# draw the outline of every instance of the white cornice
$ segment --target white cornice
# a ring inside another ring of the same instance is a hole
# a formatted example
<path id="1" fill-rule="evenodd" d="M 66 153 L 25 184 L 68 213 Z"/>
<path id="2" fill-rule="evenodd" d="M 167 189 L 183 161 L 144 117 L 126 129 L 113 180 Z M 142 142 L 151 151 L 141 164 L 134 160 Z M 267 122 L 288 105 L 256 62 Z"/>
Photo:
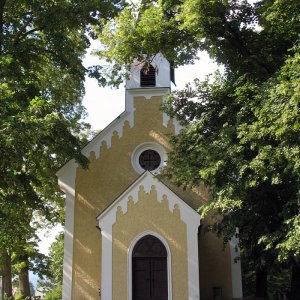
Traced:
<path id="1" fill-rule="evenodd" d="M 186 223 L 190 223 L 191 219 L 197 222 L 200 221 L 200 215 L 170 189 L 164 184 L 160 181 L 149 171 L 146 171 L 134 182 L 109 206 L 97 217 L 99 224 L 100 229 L 101 227 L 101 222 L 105 219 L 107 215 L 115 215 L 116 212 L 119 205 L 122 209 L 123 213 L 127 213 L 127 207 L 128 197 L 131 195 L 135 204 L 138 200 L 139 187 L 143 186 L 146 193 L 150 192 L 152 186 L 156 186 L 157 196 L 158 201 L 161 201 L 165 194 L 169 201 L 169 208 L 170 212 L 173 212 L 175 205 L 178 205 L 181 212 L 181 219 Z"/>
<path id="2" fill-rule="evenodd" d="M 72 160 L 68 161 L 56 174 L 58 178 L 58 184 L 61 190 L 66 194 L 68 193 L 74 197 L 75 195 L 75 183 L 76 173 L 76 169 L 78 165 L 73 158 Z"/>
<path id="3" fill-rule="evenodd" d="M 198 251 L 198 228 L 200 224 L 200 215 L 189 206 L 151 173 L 147 170 L 132 184 L 105 210 L 97 217 L 98 224 L 101 229 L 102 239 L 102 289 L 101 294 L 104 299 L 112 299 L 113 288 L 112 287 L 113 274 L 112 270 L 113 250 L 112 248 L 113 234 L 112 228 L 116 221 L 117 214 L 125 214 L 132 203 L 131 200 L 135 204 L 140 201 L 138 193 L 142 191 L 146 193 L 150 193 L 155 190 L 157 194 L 156 199 L 158 202 L 162 202 L 164 198 L 168 200 L 168 208 L 171 213 L 179 212 L 180 219 L 186 224 L 187 244 L 188 286 L 188 300 L 199 300 L 199 274 Z M 146 232 L 141 232 L 132 243 L 140 238 Z M 131 281 L 131 264 L 128 268 L 129 276 L 129 281 Z M 170 278 L 168 285 L 171 288 L 171 274 L 169 269 L 168 278 Z M 168 264 L 171 265 L 171 253 L 169 250 L 169 260 Z M 168 299 L 172 300 L 172 294 L 169 293 Z M 154 236 L 158 233 L 153 232 Z M 129 254 L 129 260 L 131 259 Z M 129 288 L 131 283 L 129 282 Z"/>

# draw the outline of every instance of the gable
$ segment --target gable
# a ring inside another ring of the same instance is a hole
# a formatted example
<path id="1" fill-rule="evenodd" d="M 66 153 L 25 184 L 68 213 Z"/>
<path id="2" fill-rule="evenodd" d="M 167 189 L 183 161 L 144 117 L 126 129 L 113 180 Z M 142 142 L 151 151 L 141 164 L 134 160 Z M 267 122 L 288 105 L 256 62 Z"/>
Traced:
<path id="1" fill-rule="evenodd" d="M 102 295 L 104 299 L 132 299 L 131 283 L 132 277 L 131 257 L 134 246 L 139 239 L 146 235 L 154 236 L 161 240 L 168 250 L 168 256 L 169 300 L 174 294 L 174 299 L 190 299 L 189 295 L 199 295 L 198 282 L 198 249 L 197 244 L 198 228 L 200 224 L 200 215 L 189 206 L 151 173 L 147 170 L 132 184 L 108 207 L 97 217 L 98 226 L 101 230 L 102 240 Z"/>
<path id="2" fill-rule="evenodd" d="M 125 99 L 125 111 L 113 121 L 82 149 L 82 153 L 91 161 L 90 167 L 103 153 L 108 149 L 112 148 L 112 144 L 123 137 L 125 132 L 129 129 L 137 126 L 142 129 L 145 124 L 145 119 L 148 125 L 153 127 L 152 134 L 157 136 L 145 137 L 144 141 L 139 142 L 149 142 L 160 138 L 155 131 L 155 126 L 160 125 L 167 130 L 163 134 L 167 133 L 177 134 L 182 127 L 179 124 L 176 120 L 172 120 L 164 113 L 160 112 L 160 106 L 165 100 L 167 95 L 170 91 L 170 64 L 161 54 L 157 54 L 153 59 L 151 64 L 155 71 L 156 82 L 155 87 L 141 87 L 140 76 L 140 72 L 144 65 L 135 61 L 132 66 L 130 78 L 126 80 Z M 63 166 L 57 173 L 59 181 L 59 185 L 62 190 L 74 190 L 78 174 L 78 165 L 73 158 Z M 131 140 L 136 138 L 136 132 L 134 137 L 130 137 Z M 157 144 L 161 144 L 161 139 Z M 137 140 L 136 147 L 139 144 Z"/>
<path id="3" fill-rule="evenodd" d="M 198 230 L 201 217 L 193 208 L 198 208 L 207 197 L 205 189 L 202 185 L 198 190 L 181 190 L 167 182 L 161 182 L 149 171 L 144 172 L 145 169 L 157 171 L 167 158 L 167 153 L 171 150 L 169 142 L 170 135 L 178 133 L 181 128 L 178 123 L 170 118 L 159 109 L 166 98 L 166 94 L 170 91 L 169 64 L 163 61 L 156 78 L 155 87 L 140 87 L 140 65 L 132 71 L 131 78 L 126 82 L 125 111 L 83 148 L 81 152 L 90 159 L 89 169 L 84 170 L 72 160 L 57 172 L 60 187 L 66 194 L 66 209 L 63 299 L 71 299 L 70 295 L 82 299 L 95 299 L 99 297 L 99 290 L 103 299 L 123 300 L 125 294 L 131 299 L 132 276 L 131 272 L 132 252 L 135 243 L 144 236 L 151 235 L 157 238 L 165 245 L 168 255 L 168 300 L 199 299 L 198 238 Z M 161 63 L 158 59 L 154 63 Z"/>
<path id="4" fill-rule="evenodd" d="M 150 102 L 155 102 L 155 98 L 160 98 L 159 103 L 152 106 L 153 111 L 152 116 L 156 113 L 158 117 L 154 118 L 150 116 L 150 123 L 154 124 L 154 120 L 161 118 L 158 123 L 160 123 L 166 129 L 171 126 L 173 127 L 172 132 L 176 134 L 180 131 L 181 127 L 179 123 L 175 120 L 171 120 L 165 113 L 160 112 L 159 106 L 165 101 L 166 94 L 169 92 L 169 88 L 159 88 L 155 89 L 136 89 L 126 91 L 125 102 L 126 103 L 124 112 L 114 120 L 93 139 L 83 148 L 81 152 L 92 161 L 99 158 L 101 155 L 101 149 L 110 149 L 112 146 L 113 140 L 122 138 L 126 130 L 135 126 L 143 126 L 146 114 L 143 108 L 147 107 Z M 75 184 L 76 170 L 78 165 L 73 158 L 65 164 L 57 173 L 59 180 L 59 186 L 64 190 L 68 187 L 74 190 Z M 155 134 L 155 128 L 153 128 L 153 134 Z M 75 180 L 70 181 L 70 177 Z"/>
<path id="5" fill-rule="evenodd" d="M 168 211 L 173 214 L 180 210 L 180 215 L 182 220 L 187 224 L 192 220 L 195 222 L 200 222 L 200 215 L 180 198 L 171 190 L 165 185 L 161 182 L 150 172 L 146 171 L 117 198 L 113 202 L 112 204 L 105 209 L 102 213 L 97 216 L 97 219 L 100 229 L 102 224 L 110 223 L 112 225 L 116 219 L 116 215 L 121 213 L 126 214 L 129 205 L 138 203 L 139 197 L 139 193 L 145 193 L 149 194 L 154 193 L 157 200 L 160 204 L 168 198 L 167 205 Z"/>

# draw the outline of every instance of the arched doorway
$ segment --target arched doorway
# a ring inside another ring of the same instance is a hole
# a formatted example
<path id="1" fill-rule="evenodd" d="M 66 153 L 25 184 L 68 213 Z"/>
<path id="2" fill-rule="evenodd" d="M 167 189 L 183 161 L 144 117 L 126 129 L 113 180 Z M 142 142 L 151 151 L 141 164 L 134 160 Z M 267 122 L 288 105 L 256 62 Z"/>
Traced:
<path id="1" fill-rule="evenodd" d="M 168 300 L 168 285 L 167 262 L 167 252 L 165 247 L 159 239 L 151 235 L 146 235 L 138 241 L 133 250 L 132 255 L 132 288 L 133 300 Z"/>

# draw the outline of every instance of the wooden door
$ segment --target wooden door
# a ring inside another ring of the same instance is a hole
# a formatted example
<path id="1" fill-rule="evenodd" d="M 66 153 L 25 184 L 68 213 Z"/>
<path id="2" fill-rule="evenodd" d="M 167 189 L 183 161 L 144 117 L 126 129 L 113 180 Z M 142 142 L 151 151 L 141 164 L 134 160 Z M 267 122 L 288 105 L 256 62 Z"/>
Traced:
<path id="1" fill-rule="evenodd" d="M 132 260 L 132 280 L 133 300 L 168 300 L 167 256 L 166 250 L 163 244 L 155 237 L 150 235 L 141 239 L 134 248 Z"/>

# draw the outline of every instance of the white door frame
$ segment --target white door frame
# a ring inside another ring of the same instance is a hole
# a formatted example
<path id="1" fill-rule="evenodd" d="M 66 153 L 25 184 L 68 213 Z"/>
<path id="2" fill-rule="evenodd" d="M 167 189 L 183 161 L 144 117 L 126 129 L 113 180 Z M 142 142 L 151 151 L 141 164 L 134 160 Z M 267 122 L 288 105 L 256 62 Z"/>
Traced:
<path id="1" fill-rule="evenodd" d="M 167 253 L 167 264 L 168 296 L 168 300 L 172 300 L 172 279 L 171 258 L 171 252 L 168 244 L 166 240 L 159 234 L 153 231 L 148 230 L 150 231 L 145 231 L 136 236 L 132 241 L 128 250 L 128 300 L 132 300 L 132 256 L 133 250 L 138 241 L 142 238 L 148 235 L 151 235 L 157 238 L 162 242 L 166 249 Z"/>

